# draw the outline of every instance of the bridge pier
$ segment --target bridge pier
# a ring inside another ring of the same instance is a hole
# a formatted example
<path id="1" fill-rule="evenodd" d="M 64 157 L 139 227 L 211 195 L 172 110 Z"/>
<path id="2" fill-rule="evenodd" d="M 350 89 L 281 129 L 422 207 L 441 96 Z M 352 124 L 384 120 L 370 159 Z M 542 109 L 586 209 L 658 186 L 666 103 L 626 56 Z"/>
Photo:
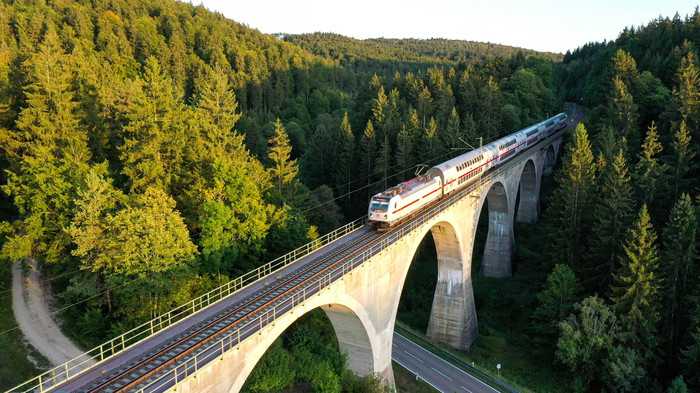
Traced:
<path id="1" fill-rule="evenodd" d="M 509 199 L 505 187 L 500 183 L 495 183 L 489 191 L 487 195 L 489 227 L 486 243 L 484 249 L 480 273 L 485 276 L 496 277 L 510 277 L 512 274 L 512 263 L 514 251 L 514 237 L 512 225 L 513 219 L 512 209 L 509 209 Z"/>
<path id="2" fill-rule="evenodd" d="M 468 350 L 478 335 L 478 328 L 476 319 L 471 277 L 464 280 L 461 261 L 439 260 L 438 279 L 436 286 L 427 333 L 428 337 L 438 342 L 444 343 L 456 349 Z"/>
<path id="3" fill-rule="evenodd" d="M 539 200 L 540 182 L 534 165 L 532 161 L 528 161 L 523 170 L 521 178 L 520 189 L 520 201 L 516 218 L 517 221 L 522 222 L 536 222 L 539 215 Z"/>
<path id="4" fill-rule="evenodd" d="M 259 360 L 276 339 L 302 315 L 316 308 L 322 308 L 333 325 L 341 350 L 348 353 L 348 368 L 360 376 L 376 373 L 381 374 L 390 387 L 394 385 L 391 357 L 394 325 L 400 299 L 404 286 L 410 264 L 423 238 L 429 230 L 434 238 L 438 261 L 438 275 L 427 334 L 432 339 L 460 349 L 469 349 L 479 335 L 472 280 L 472 252 L 477 225 L 482 207 L 487 203 L 489 227 L 481 267 L 481 274 L 494 277 L 510 277 L 513 271 L 512 262 L 515 252 L 513 228 L 515 205 L 519 184 L 521 188 L 521 202 L 518 214 L 518 220 L 529 221 L 536 220 L 541 175 L 546 160 L 552 166 L 561 142 L 558 138 L 547 148 L 532 150 L 531 155 L 504 170 L 485 176 L 484 182 L 470 190 L 466 196 L 414 226 L 376 253 L 369 254 L 364 262 L 318 292 L 313 294 L 263 327 L 258 333 L 238 344 L 174 387 L 170 391 L 194 391 L 235 393 L 239 391 Z"/>

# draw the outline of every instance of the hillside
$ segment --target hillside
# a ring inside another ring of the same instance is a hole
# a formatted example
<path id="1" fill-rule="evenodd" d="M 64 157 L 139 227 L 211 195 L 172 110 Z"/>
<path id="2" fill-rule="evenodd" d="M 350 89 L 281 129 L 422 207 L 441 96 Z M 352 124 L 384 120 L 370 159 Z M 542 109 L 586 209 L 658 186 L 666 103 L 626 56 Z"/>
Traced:
<path id="1" fill-rule="evenodd" d="M 572 377 L 590 391 L 685 391 L 697 391 L 700 387 L 697 371 L 700 367 L 700 260 L 697 252 L 700 179 L 700 73 L 697 56 L 700 45 L 700 13 L 697 9 L 686 17 L 660 17 L 641 27 L 624 29 L 615 41 L 590 44 L 566 54 L 558 69 L 567 98 L 590 107 L 585 126 L 577 130 L 558 178 L 559 187 L 554 193 L 549 211 L 549 256 L 552 262 L 567 266 L 581 285 L 580 302 L 558 331 L 551 329 L 550 334 L 559 335 L 556 355 L 569 367 Z M 593 321 L 619 324 L 616 329 L 611 326 L 608 344 L 591 351 L 578 344 L 596 338 L 578 328 Z M 565 280 L 556 266 L 549 280 Z"/>
<path id="2" fill-rule="evenodd" d="M 313 33 L 315 34 L 284 35 L 283 40 L 293 43 L 314 54 L 337 62 L 340 66 L 355 65 L 372 62 L 390 62 L 397 66 L 404 66 L 412 64 L 417 67 L 448 66 L 453 67 L 460 63 L 469 64 L 477 64 L 485 62 L 496 57 L 507 58 L 521 51 L 525 56 L 535 55 L 555 61 L 561 61 L 562 55 L 550 53 L 542 53 L 531 50 L 488 43 L 441 39 L 387 39 L 381 38 L 360 40 L 331 33 Z"/>
<path id="3" fill-rule="evenodd" d="M 561 106 L 551 59 L 501 47 L 485 50 L 477 44 L 450 42 L 411 42 L 406 48 L 379 54 L 365 48 L 328 47 L 332 53 L 347 52 L 368 60 L 365 64 L 347 64 L 246 27 L 202 7 L 169 0 L 49 1 L 0 2 L 0 248 L 3 272 L 7 273 L 11 261 L 35 257 L 65 312 L 61 314 L 64 329 L 83 347 L 95 345 L 300 245 L 364 213 L 370 195 L 411 177 L 417 163 L 438 163 L 466 149 L 463 140 L 474 146 L 482 135 L 485 142 L 558 111 Z M 0 373 L 2 386 L 14 385 L 13 372 Z M 378 40 L 379 47 L 396 47 L 400 43 Z"/>

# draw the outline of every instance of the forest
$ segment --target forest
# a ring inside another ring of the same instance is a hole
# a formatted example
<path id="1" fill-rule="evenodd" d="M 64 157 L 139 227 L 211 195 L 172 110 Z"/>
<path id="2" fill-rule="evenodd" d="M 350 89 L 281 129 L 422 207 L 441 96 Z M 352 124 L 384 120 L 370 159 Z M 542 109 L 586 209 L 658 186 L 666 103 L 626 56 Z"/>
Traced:
<path id="1" fill-rule="evenodd" d="M 700 89 L 695 44 L 700 38 L 700 16 L 657 20 L 640 29 L 626 29 L 615 42 L 592 43 L 563 56 L 489 44 L 444 40 L 356 40 L 328 33 L 280 36 L 264 35 L 204 8 L 170 0 L 6 0 L 0 3 L 0 266 L 5 290 L 12 260 L 37 259 L 60 305 L 64 331 L 85 348 L 94 346 L 364 214 L 371 195 L 412 177 L 417 164 L 432 165 L 561 111 L 564 99 L 590 107 L 588 119 L 573 135 L 542 223 L 552 248 L 540 259 L 547 274 L 533 283 L 532 319 L 527 324 L 540 355 L 558 358 L 579 391 L 666 391 L 669 386 L 698 390 L 700 362 L 699 273 L 695 242 L 699 200 L 697 155 L 700 120 Z M 313 313 L 287 333 L 265 358 L 245 389 L 253 392 L 276 391 L 310 383 L 314 391 L 373 391 L 381 388 L 374 378 L 359 380 L 348 374 L 329 325 Z M 0 386 L 9 387 L 38 373 L 29 365 L 21 371 L 0 370 Z M 308 328 L 319 332 L 319 342 L 306 343 Z M 0 352 L 0 364 L 15 363 L 10 358 Z M 13 340 L 0 334 L 0 348 Z M 605 329 L 590 331 L 592 321 Z M 265 367 L 283 362 L 288 368 Z"/>

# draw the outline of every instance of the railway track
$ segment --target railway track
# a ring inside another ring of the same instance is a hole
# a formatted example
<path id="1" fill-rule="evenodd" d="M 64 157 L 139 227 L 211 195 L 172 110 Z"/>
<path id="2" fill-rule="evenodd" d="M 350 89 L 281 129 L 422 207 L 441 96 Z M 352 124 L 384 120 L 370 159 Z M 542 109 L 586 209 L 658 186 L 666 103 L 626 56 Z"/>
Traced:
<path id="1" fill-rule="evenodd" d="M 316 278 L 343 262 L 363 248 L 388 235 L 393 231 L 379 232 L 368 228 L 367 233 L 351 243 L 309 265 L 301 267 L 239 303 L 233 310 L 227 310 L 211 317 L 185 332 L 171 339 L 160 346 L 105 374 L 103 379 L 82 387 L 75 392 L 84 393 L 100 392 L 115 393 L 129 391 L 144 383 L 154 376 L 158 376 L 177 364 L 182 359 L 192 355 L 200 348 L 206 348 L 206 344 L 230 331 L 248 319 L 252 318 L 263 309 L 284 298 L 295 290 L 308 284 Z"/>

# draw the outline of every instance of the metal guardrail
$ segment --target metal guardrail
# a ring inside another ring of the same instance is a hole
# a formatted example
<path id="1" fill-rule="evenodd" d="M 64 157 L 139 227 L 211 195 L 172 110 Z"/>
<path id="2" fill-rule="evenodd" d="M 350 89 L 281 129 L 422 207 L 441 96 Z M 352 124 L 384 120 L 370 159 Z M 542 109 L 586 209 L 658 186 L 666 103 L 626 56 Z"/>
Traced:
<path id="1" fill-rule="evenodd" d="M 109 358 L 156 333 L 211 305 L 216 302 L 279 270 L 318 249 L 362 227 L 365 220 L 363 216 L 276 259 L 220 286 L 186 303 L 88 351 L 76 358 L 69 361 L 11 389 L 7 392 L 25 392 L 36 391 L 43 392 L 77 375 L 94 367 L 96 362 L 100 362 Z"/>
<path id="2" fill-rule="evenodd" d="M 458 358 L 427 340 L 417 335 L 410 331 L 399 326 L 395 326 L 395 331 L 400 331 L 404 336 L 409 335 L 412 337 L 412 341 L 422 347 L 427 347 L 437 352 L 450 363 L 472 374 L 476 374 L 480 379 L 487 382 L 511 393 L 519 393 L 519 391 L 514 388 L 471 365 Z"/>
<path id="3" fill-rule="evenodd" d="M 400 227 L 388 237 L 384 238 L 378 243 L 366 248 L 359 254 L 322 276 L 270 309 L 251 319 L 231 333 L 202 349 L 199 353 L 139 390 L 138 392 L 149 392 L 162 388 L 175 386 L 213 360 L 242 343 L 246 338 L 270 324 L 290 310 L 303 303 L 311 296 L 327 288 L 341 277 L 364 264 L 368 259 L 423 225 L 442 212 L 483 185 L 489 183 L 497 176 L 508 172 L 521 162 L 531 157 L 520 155 L 472 184 L 444 199 L 429 211 L 419 216 Z M 166 328 L 259 280 L 266 278 L 273 273 L 318 249 L 362 227 L 365 220 L 364 216 L 348 224 L 225 284 L 121 335 L 89 351 L 78 357 L 9 390 L 8 392 L 46 391 L 71 378 L 94 367 L 91 363 L 95 361 L 101 362 L 138 343 Z M 529 148 L 533 151 L 559 137 L 561 133 L 556 133 Z"/>
<path id="4" fill-rule="evenodd" d="M 314 282 L 308 284 L 287 298 L 280 301 L 268 310 L 260 311 L 258 315 L 249 319 L 241 326 L 222 338 L 210 344 L 178 366 L 137 390 L 138 393 L 161 391 L 175 387 L 181 383 L 214 360 L 222 357 L 227 351 L 240 348 L 240 344 L 248 338 L 274 322 L 280 317 L 297 306 L 302 305 L 311 297 L 330 287 L 333 283 L 354 270 L 362 267 L 366 261 L 392 244 L 429 222 L 435 217 L 485 184 L 489 183 L 496 177 L 506 173 L 530 157 L 522 155 L 481 178 L 485 181 L 478 181 L 460 190 L 438 203 L 435 207 L 398 228 L 388 236 L 362 250 L 359 254 L 341 264 L 331 271 L 316 278 Z M 531 147 L 533 151 L 559 137 L 561 133 L 556 133 Z"/>

